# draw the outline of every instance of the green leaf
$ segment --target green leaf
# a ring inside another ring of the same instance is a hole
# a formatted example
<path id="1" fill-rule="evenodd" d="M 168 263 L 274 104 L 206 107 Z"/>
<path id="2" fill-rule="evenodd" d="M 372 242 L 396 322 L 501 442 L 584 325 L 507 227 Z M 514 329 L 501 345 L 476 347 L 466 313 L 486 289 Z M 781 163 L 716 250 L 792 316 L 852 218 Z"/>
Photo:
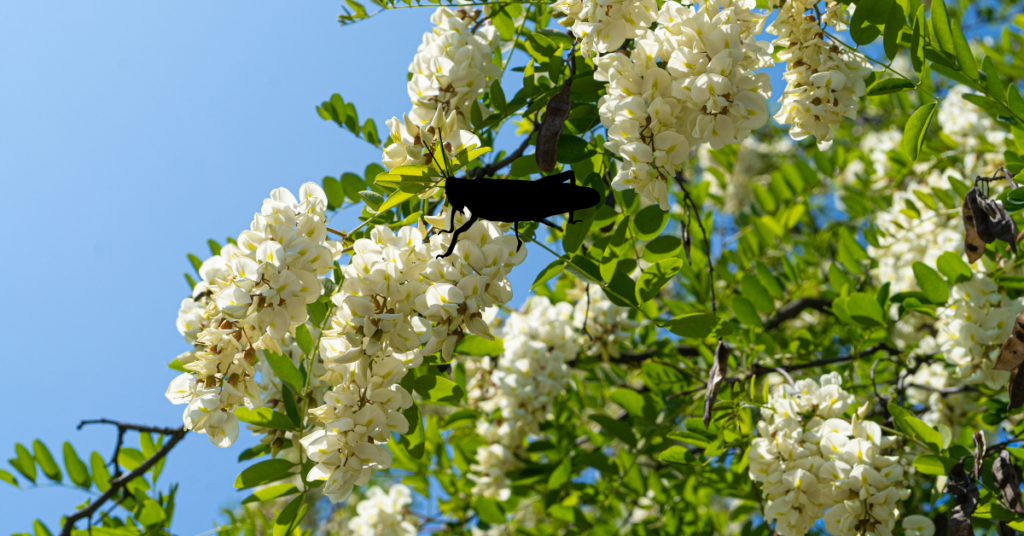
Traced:
<path id="1" fill-rule="evenodd" d="M 662 288 L 673 279 L 682 267 L 682 261 L 677 258 L 668 258 L 653 264 L 643 271 L 637 281 L 636 288 L 636 297 L 639 303 L 644 303 L 656 297 Z"/>
<path id="2" fill-rule="evenodd" d="M 686 448 L 678 445 L 674 445 L 661 452 L 658 456 L 659 459 L 666 462 L 684 465 L 696 465 L 698 462 L 695 456 Z"/>
<path id="3" fill-rule="evenodd" d="M 917 161 L 924 142 L 925 136 L 936 110 L 936 104 L 933 102 L 929 102 L 918 109 L 911 117 L 906 124 L 901 142 L 901 150 L 912 161 Z"/>
<path id="4" fill-rule="evenodd" d="M 594 206 L 583 211 L 577 212 L 574 216 L 578 222 L 568 224 L 562 239 L 563 248 L 566 254 L 574 254 L 582 245 L 593 224 L 597 210 Z"/>
<path id="5" fill-rule="evenodd" d="M 588 282 L 602 285 L 603 281 L 601 275 L 599 267 L 590 259 L 582 255 L 577 254 L 571 258 L 564 268 L 575 277 L 585 283 Z"/>
<path id="6" fill-rule="evenodd" d="M 328 305 L 326 301 L 321 299 L 307 305 L 307 312 L 314 325 L 321 326 L 326 318 L 328 311 Z"/>
<path id="7" fill-rule="evenodd" d="M 376 212 L 380 212 L 379 207 L 384 203 L 384 199 L 382 195 L 376 192 L 369 190 L 358 192 L 359 196 L 371 211 Z"/>
<path id="8" fill-rule="evenodd" d="M 414 390 L 423 397 L 424 401 L 435 404 L 446 405 L 457 405 L 464 397 L 465 393 L 462 387 L 448 379 L 443 377 L 430 374 L 426 374 L 415 379 Z"/>
<path id="9" fill-rule="evenodd" d="M 548 491 L 557 490 L 569 482 L 571 477 L 572 469 L 572 460 L 566 457 L 555 469 L 551 474 L 548 480 L 547 485 Z"/>
<path id="10" fill-rule="evenodd" d="M 768 292 L 755 276 L 746 276 L 740 282 L 742 296 L 750 301 L 758 311 L 764 314 L 770 314 L 775 310 L 774 301 Z"/>
<path id="11" fill-rule="evenodd" d="M 478 411 L 470 409 L 462 409 L 453 413 L 446 418 L 442 426 L 442 430 L 449 430 L 467 424 L 472 424 L 481 417 Z"/>
<path id="12" fill-rule="evenodd" d="M 998 72 L 995 65 L 990 57 L 986 56 L 983 61 L 983 70 L 985 74 L 985 83 L 988 95 L 995 100 L 1000 101 L 1004 100 L 1004 90 Z"/>
<path id="13" fill-rule="evenodd" d="M 631 427 L 627 423 L 612 418 L 606 415 L 600 414 L 590 416 L 590 419 L 599 424 L 604 432 L 608 435 L 619 439 L 631 446 L 635 448 L 637 445 L 637 440 Z"/>
<path id="14" fill-rule="evenodd" d="M 930 267 L 918 261 L 913 263 L 912 268 L 919 286 L 927 299 L 934 304 L 939 305 L 945 304 L 948 300 L 950 295 L 948 283 L 944 280 L 940 274 Z"/>
<path id="15" fill-rule="evenodd" d="M 270 445 L 262 444 L 258 444 L 241 452 L 238 457 L 238 462 L 246 461 L 254 459 L 271 453 L 272 450 Z"/>
<path id="16" fill-rule="evenodd" d="M 507 106 L 507 101 L 499 80 L 495 80 L 490 87 L 491 106 L 500 113 L 504 112 Z M 510 40 L 511 36 L 506 39 Z"/>
<path id="17" fill-rule="evenodd" d="M 892 415 L 897 426 L 905 433 L 923 442 L 929 446 L 933 452 L 938 453 L 942 451 L 942 438 L 940 433 L 930 427 L 904 408 L 894 402 L 888 404 L 889 413 Z"/>
<path id="18" fill-rule="evenodd" d="M 931 22 L 933 30 L 933 34 L 938 42 L 940 49 L 945 52 L 951 55 L 955 55 L 956 51 L 946 7 L 943 0 L 932 0 L 931 7 Z"/>
<path id="19" fill-rule="evenodd" d="M 1015 85 L 1012 84 L 1007 87 L 1007 100 L 1008 106 L 1015 116 L 1020 120 L 1024 120 L 1024 99 Z M 1021 132 L 1019 128 L 1014 128 L 1014 137 L 1019 148 L 1024 152 L 1024 145 L 1022 145 L 1024 139 L 1020 138 L 1017 132 Z"/>
<path id="20" fill-rule="evenodd" d="M 633 222 L 637 229 L 639 240 L 648 241 L 658 236 L 668 223 L 669 218 L 669 214 L 663 210 L 656 204 L 652 204 L 641 210 L 634 218 Z"/>
<path id="21" fill-rule="evenodd" d="M 327 176 L 322 179 L 322 186 L 328 199 L 329 206 L 333 208 L 339 208 L 344 204 L 345 198 L 345 190 L 340 181 L 332 177 Z"/>
<path id="22" fill-rule="evenodd" d="M 33 443 L 34 456 L 36 461 L 46 477 L 51 480 L 58 483 L 62 481 L 62 473 L 49 450 L 40 440 L 36 439 Z"/>
<path id="23" fill-rule="evenodd" d="M 950 252 L 944 252 L 937 260 L 937 268 L 953 285 L 972 279 L 973 275 L 971 267 L 962 259 L 960 255 Z"/>
<path id="24" fill-rule="evenodd" d="M 234 485 L 235 489 L 246 489 L 257 486 L 274 482 L 293 475 L 291 471 L 295 466 L 292 462 L 282 459 L 271 459 L 256 463 L 242 471 L 236 478 Z"/>
<path id="25" fill-rule="evenodd" d="M 667 322 L 664 327 L 668 329 L 673 333 L 682 337 L 701 338 L 707 337 L 717 327 L 719 322 L 717 317 L 709 313 L 691 313 L 678 316 Z"/>
<path id="26" fill-rule="evenodd" d="M 921 74 L 924 67 L 926 46 L 925 41 L 926 28 L 925 25 L 924 5 L 918 7 L 916 14 L 914 17 L 911 38 L 910 55 L 914 71 Z"/>
<path id="27" fill-rule="evenodd" d="M 9 463 L 28 480 L 35 483 L 37 474 L 35 459 L 26 447 L 19 443 L 15 444 L 16 458 L 9 460 Z"/>
<path id="28" fill-rule="evenodd" d="M 555 277 L 565 269 L 565 264 L 561 259 L 557 259 L 552 262 L 539 273 L 531 286 L 531 291 L 535 291 L 547 281 Z"/>
<path id="29" fill-rule="evenodd" d="M 146 458 L 139 449 L 129 448 L 122 448 L 118 453 L 118 463 L 128 471 L 133 471 L 145 462 Z"/>
<path id="30" fill-rule="evenodd" d="M 494 525 L 500 525 L 506 523 L 506 516 L 497 500 L 491 498 L 480 496 L 473 498 L 473 508 L 479 516 L 480 520 L 486 523 Z"/>
<path id="31" fill-rule="evenodd" d="M 366 189 L 366 184 L 362 178 L 353 173 L 344 173 L 340 180 L 344 196 L 353 202 L 357 202 L 361 201 L 360 192 Z"/>
<path id="32" fill-rule="evenodd" d="M 620 270 L 616 269 L 613 274 L 605 289 L 607 298 L 614 304 L 623 307 L 636 307 L 639 305 L 636 298 L 636 283 L 627 275 Z"/>
<path id="33" fill-rule="evenodd" d="M 510 175 L 513 177 L 523 177 L 535 174 L 540 173 L 540 169 L 538 165 L 534 154 L 530 154 L 519 158 L 513 162 L 510 168 Z"/>
<path id="34" fill-rule="evenodd" d="M 300 492 L 293 484 L 282 483 L 270 486 L 256 491 L 251 495 L 242 501 L 242 504 L 246 504 L 266 501 Z"/>
<path id="35" fill-rule="evenodd" d="M 160 504 L 152 499 L 147 498 L 143 502 L 142 509 L 136 517 L 136 519 L 142 526 L 149 526 L 161 523 L 166 519 L 166 514 Z"/>
<path id="36" fill-rule="evenodd" d="M 295 392 L 302 393 L 303 383 L 302 374 L 295 365 L 291 358 L 279 353 L 265 350 L 263 356 L 277 377 L 291 386 Z"/>
<path id="37" fill-rule="evenodd" d="M 91 483 L 91 480 L 88 469 L 84 463 L 78 456 L 71 444 L 66 441 L 63 446 L 63 450 L 64 464 L 70 479 L 75 485 L 88 489 Z"/>
<path id="38" fill-rule="evenodd" d="M 390 210 L 410 199 L 416 197 L 416 192 L 408 192 L 403 190 L 399 190 L 392 193 L 387 199 L 377 210 L 378 213 Z"/>
<path id="39" fill-rule="evenodd" d="M 0 470 L 0 480 L 9 484 L 16 487 L 20 487 L 15 477 L 10 473 L 4 470 Z"/>
<path id="40" fill-rule="evenodd" d="M 762 261 L 756 261 L 756 271 L 758 280 L 773 298 L 781 299 L 785 299 L 785 291 L 781 284 L 768 267 Z"/>
<path id="41" fill-rule="evenodd" d="M 976 81 L 980 79 L 975 58 L 966 38 L 956 21 L 950 21 L 954 51 L 961 72 L 970 79 Z"/>
<path id="42" fill-rule="evenodd" d="M 314 341 L 306 325 L 301 323 L 296 329 L 295 341 L 306 356 L 308 356 L 312 354 L 314 347 Z"/>
<path id="43" fill-rule="evenodd" d="M 885 95 L 915 88 L 916 84 L 904 78 L 886 78 L 877 81 L 867 88 L 866 93 L 867 96 L 872 96 Z"/>
<path id="44" fill-rule="evenodd" d="M 294 430 L 296 427 L 295 423 L 284 414 L 273 410 L 267 407 L 250 410 L 242 406 L 238 406 L 233 412 L 238 419 L 242 422 L 268 428 L 280 430 Z"/>
<path id="45" fill-rule="evenodd" d="M 273 536 L 289 536 L 294 528 L 298 526 L 308 509 L 307 505 L 303 504 L 304 494 L 303 493 L 291 500 L 287 505 L 276 517 L 273 530 Z"/>
<path id="46" fill-rule="evenodd" d="M 634 390 L 626 388 L 617 388 L 611 392 L 609 396 L 611 400 L 627 411 L 627 413 L 635 417 L 645 417 L 645 411 L 646 403 L 644 397 Z M 647 410 L 648 415 L 651 410 Z"/>
<path id="47" fill-rule="evenodd" d="M 905 15 L 899 2 L 893 2 L 890 8 L 884 30 L 883 41 L 883 45 L 886 56 L 891 60 L 895 59 L 899 52 L 899 38 L 901 31 L 905 24 Z"/>
<path id="48" fill-rule="evenodd" d="M 955 466 L 956 462 L 950 458 L 933 454 L 921 454 L 914 459 L 913 464 L 918 472 L 927 475 L 948 475 L 949 471 Z"/>
<path id="49" fill-rule="evenodd" d="M 490 340 L 476 335 L 468 334 L 456 345 L 455 350 L 456 354 L 480 357 L 485 356 L 491 356 L 495 357 L 499 356 L 503 353 L 504 349 L 502 340 L 497 338 Z"/>
<path id="50" fill-rule="evenodd" d="M 857 292 L 851 295 L 846 303 L 846 309 L 850 317 L 857 322 L 863 325 L 871 327 L 881 326 L 885 326 L 885 321 L 882 308 L 874 296 L 864 293 Z"/>
<path id="51" fill-rule="evenodd" d="M 110 474 L 106 466 L 106 461 L 95 451 L 91 453 L 90 459 L 90 463 L 93 479 L 97 489 L 101 492 L 106 492 L 110 487 Z"/>
<path id="52" fill-rule="evenodd" d="M 33 524 L 34 536 L 52 536 L 52 534 L 48 528 L 38 519 L 36 519 Z"/>
<path id="53" fill-rule="evenodd" d="M 763 327 L 763 323 L 758 314 L 757 310 L 751 302 L 741 296 L 734 296 L 732 303 L 732 309 L 737 319 L 745 325 L 752 327 Z"/>
<path id="54" fill-rule="evenodd" d="M 650 263 L 656 263 L 667 258 L 676 257 L 680 254 L 682 247 L 682 243 L 679 237 L 667 235 L 662 235 L 654 239 L 645 246 L 642 253 L 642 259 Z"/>

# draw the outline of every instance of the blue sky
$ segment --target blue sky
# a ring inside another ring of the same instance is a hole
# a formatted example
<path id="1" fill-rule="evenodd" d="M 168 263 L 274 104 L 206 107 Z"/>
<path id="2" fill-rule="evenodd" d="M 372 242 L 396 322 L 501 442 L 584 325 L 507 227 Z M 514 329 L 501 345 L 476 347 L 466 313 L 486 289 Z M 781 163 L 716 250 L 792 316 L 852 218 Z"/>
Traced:
<path id="1" fill-rule="evenodd" d="M 170 405 L 162 396 L 173 374 L 165 364 L 187 347 L 173 326 L 178 306 L 188 289 L 182 275 L 188 266 L 186 252 L 207 256 L 206 238 L 235 236 L 246 227 L 271 189 L 284 185 L 295 191 L 303 182 L 360 170 L 381 156 L 377 150 L 318 117 L 314 106 L 337 91 L 358 106 L 361 117 L 374 117 L 383 132 L 385 119 L 408 110 L 405 71 L 429 23 L 430 9 L 404 9 L 343 29 L 336 23 L 340 2 L 220 2 L 5 2 L 0 8 L 0 183 L 11 215 L 4 243 L 9 255 L 0 268 L 7 292 L 0 313 L 0 333 L 4 339 L 5 407 L 0 414 L 0 450 L 11 458 L 14 443 L 42 439 L 56 452 L 69 439 L 84 457 L 93 449 L 108 457 L 116 435 L 108 426 L 74 430 L 80 419 L 101 417 L 155 425 L 180 424 L 182 408 Z M 231 485 L 241 467 L 235 457 L 253 440 L 244 436 L 229 450 L 216 449 L 202 436 L 192 435 L 171 455 L 161 480 L 182 482 L 174 532 L 189 536 L 208 530 L 219 508 L 242 498 Z M 60 488 L 19 491 L 0 483 L 0 533 L 30 531 L 33 518 L 41 518 L 52 528 L 85 497 Z M 514 274 L 515 304 L 521 303 L 534 274 L 551 258 L 535 247 L 526 266 Z M 350 228 L 354 214 L 345 214 L 333 223 Z"/>

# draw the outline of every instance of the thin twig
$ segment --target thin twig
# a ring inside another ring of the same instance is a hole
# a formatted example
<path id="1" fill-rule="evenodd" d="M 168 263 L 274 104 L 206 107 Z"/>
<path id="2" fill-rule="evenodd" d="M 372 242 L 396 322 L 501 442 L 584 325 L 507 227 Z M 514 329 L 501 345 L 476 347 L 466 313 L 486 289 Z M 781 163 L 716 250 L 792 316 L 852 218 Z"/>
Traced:
<path id="1" fill-rule="evenodd" d="M 831 306 L 832 300 L 820 298 L 800 298 L 781 307 L 764 325 L 764 330 L 772 330 L 776 328 L 783 322 L 795 318 L 806 309 L 814 309 L 823 312 L 828 312 L 828 307 Z"/>
<path id="2" fill-rule="evenodd" d="M 187 431 L 183 428 L 170 428 L 134 425 L 103 419 L 80 422 L 79 429 L 86 424 L 99 423 L 117 425 L 119 432 L 119 436 L 123 436 L 124 431 L 131 430 L 160 433 L 171 436 L 169 440 L 155 453 L 134 470 L 124 475 L 115 478 L 110 481 L 110 488 L 94 501 L 84 508 L 68 516 L 62 528 L 60 536 L 70 536 L 75 524 L 82 519 L 91 519 L 92 515 L 105 503 L 112 498 L 134 479 L 144 475 L 151 468 L 168 454 L 186 435 Z M 120 447 L 120 438 L 118 444 Z"/>

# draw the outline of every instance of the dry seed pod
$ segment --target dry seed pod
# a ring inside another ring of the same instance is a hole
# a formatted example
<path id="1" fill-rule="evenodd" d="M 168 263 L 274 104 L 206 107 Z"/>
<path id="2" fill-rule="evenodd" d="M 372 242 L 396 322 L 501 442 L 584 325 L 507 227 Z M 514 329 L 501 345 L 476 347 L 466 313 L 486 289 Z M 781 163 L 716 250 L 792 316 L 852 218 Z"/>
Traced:
<path id="1" fill-rule="evenodd" d="M 703 421 L 707 430 L 711 420 L 712 409 L 717 397 L 722 382 L 728 369 L 728 365 L 729 349 L 720 338 L 716 350 L 713 364 L 709 372 L 709 376 L 706 387 L 704 412 Z"/>
<path id="2" fill-rule="evenodd" d="M 978 239 L 986 244 L 991 243 L 998 239 L 1003 241 L 1010 245 L 1012 251 L 1016 254 L 1016 242 L 1017 228 L 1015 222 L 1005 209 L 1000 202 L 990 200 L 985 198 L 976 186 L 968 191 L 964 202 L 963 215 L 966 232 L 965 241 L 965 248 L 970 262 L 975 262 L 983 254 L 984 246 L 978 243 Z"/>
<path id="3" fill-rule="evenodd" d="M 980 237 L 976 229 L 973 214 L 970 207 L 970 203 L 965 199 L 962 209 L 963 220 L 965 229 L 965 252 L 970 263 L 973 263 L 982 257 L 985 247 L 985 243 Z M 968 196 L 971 196 L 969 191 Z"/>
<path id="4" fill-rule="evenodd" d="M 975 482 L 969 477 L 964 468 L 964 456 L 950 471 L 945 491 L 955 496 L 956 502 L 950 513 L 948 532 L 949 536 L 973 536 L 974 532 L 971 522 L 971 517 L 978 505 L 979 493 Z"/>
<path id="5" fill-rule="evenodd" d="M 1024 312 L 1021 312 L 1016 318 L 1013 331 L 1002 347 L 997 360 L 993 368 L 996 370 L 1011 371 L 1019 367 L 1024 361 Z"/>
<path id="6" fill-rule="evenodd" d="M 1007 386 L 1009 398 L 1008 410 L 1014 410 L 1024 405 L 1024 375 L 1019 374 L 1021 369 L 1018 367 L 1012 371 L 1010 379 Z"/>
<path id="7" fill-rule="evenodd" d="M 545 114 L 537 133 L 535 157 L 539 168 L 542 172 L 547 173 L 553 170 L 557 163 L 558 155 L 558 145 L 564 124 L 571 110 L 571 88 L 572 80 L 575 75 L 575 43 L 569 52 L 570 72 L 562 89 L 547 102 Z"/>
<path id="8" fill-rule="evenodd" d="M 1003 449 L 993 464 L 992 469 L 996 485 L 1000 492 L 1004 504 L 1008 510 L 1018 514 L 1024 514 L 1024 508 L 1022 505 L 1020 486 L 1021 482 L 1021 470 L 1010 458 L 1009 451 Z"/>

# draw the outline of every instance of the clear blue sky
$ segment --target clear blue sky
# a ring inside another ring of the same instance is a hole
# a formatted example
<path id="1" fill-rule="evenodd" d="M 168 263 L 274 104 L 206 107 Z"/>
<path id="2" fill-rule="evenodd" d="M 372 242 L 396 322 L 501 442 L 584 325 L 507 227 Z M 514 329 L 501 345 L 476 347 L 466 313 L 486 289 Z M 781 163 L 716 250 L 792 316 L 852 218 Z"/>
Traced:
<path id="1" fill-rule="evenodd" d="M 0 6 L 0 173 L 5 204 L 13 211 L 5 238 L 6 256 L 0 267 L 7 294 L 0 312 L 4 373 L 4 409 L 0 414 L 0 449 L 9 459 L 16 441 L 44 440 L 56 453 L 69 438 L 83 456 L 93 449 L 109 457 L 116 434 L 106 426 L 74 430 L 80 419 L 104 417 L 159 426 L 181 423 L 181 407 L 170 405 L 162 396 L 173 374 L 165 364 L 187 348 L 174 326 L 177 308 L 188 289 L 182 277 L 188 251 L 207 256 L 206 238 L 238 235 L 273 187 L 286 186 L 295 191 L 303 182 L 362 168 L 381 159 L 378 151 L 316 115 L 315 106 L 336 91 L 357 104 L 361 117 L 374 117 L 383 132 L 385 119 L 408 110 L 405 71 L 429 23 L 430 9 L 401 10 L 343 29 L 336 23 L 340 2 L 221 1 L 215 2 L 7 2 Z M 161 480 L 182 482 L 174 532 L 189 536 L 208 530 L 219 509 L 243 497 L 232 490 L 237 454 L 253 441 L 244 436 L 230 450 L 215 449 L 204 436 L 191 435 L 171 456 Z M 30 531 L 32 520 L 40 516 L 53 530 L 60 515 L 70 513 L 84 496 L 59 488 L 19 491 L 0 482 L 0 533 Z M 514 274 L 515 304 L 521 303 L 533 276 L 551 257 L 534 247 L 527 265 Z M 352 214 L 334 223 L 350 228 Z"/>

